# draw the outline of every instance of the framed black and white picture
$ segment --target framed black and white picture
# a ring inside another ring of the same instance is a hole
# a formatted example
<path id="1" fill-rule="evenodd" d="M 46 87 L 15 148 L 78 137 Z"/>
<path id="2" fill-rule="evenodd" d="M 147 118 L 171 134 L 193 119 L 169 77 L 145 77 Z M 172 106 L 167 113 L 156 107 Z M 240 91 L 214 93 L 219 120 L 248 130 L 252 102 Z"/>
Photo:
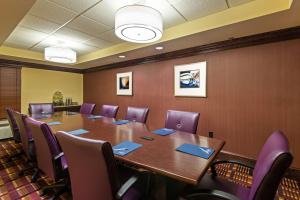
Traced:
<path id="1" fill-rule="evenodd" d="M 197 97 L 206 97 L 206 61 L 202 62 L 192 63 L 191 64 L 177 65 L 174 66 L 174 78 L 175 84 L 174 82 L 175 90 L 175 96 Z"/>
<path id="2" fill-rule="evenodd" d="M 131 96 L 132 94 L 132 72 L 128 72 L 124 73 L 117 73 L 117 79 L 116 77 L 117 85 L 117 95 L 126 95 Z"/>

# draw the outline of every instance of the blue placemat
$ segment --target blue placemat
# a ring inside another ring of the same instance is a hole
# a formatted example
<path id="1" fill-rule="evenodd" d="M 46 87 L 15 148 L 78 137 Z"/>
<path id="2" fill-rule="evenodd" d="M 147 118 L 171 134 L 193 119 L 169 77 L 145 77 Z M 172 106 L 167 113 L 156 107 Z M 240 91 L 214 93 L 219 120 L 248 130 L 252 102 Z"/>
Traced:
<path id="1" fill-rule="evenodd" d="M 79 113 L 77 112 L 66 112 L 67 115 L 77 115 Z"/>
<path id="2" fill-rule="evenodd" d="M 89 118 L 87 119 L 99 119 L 104 117 L 100 115 L 91 115 L 87 117 Z"/>
<path id="3" fill-rule="evenodd" d="M 163 128 L 161 129 L 160 129 L 152 131 L 152 133 L 164 136 L 171 134 L 176 132 L 177 131 L 173 129 Z"/>
<path id="4" fill-rule="evenodd" d="M 51 121 L 53 122 L 49 122 L 46 124 L 50 126 L 53 125 L 58 125 L 63 124 L 61 122 L 57 121 Z"/>
<path id="5" fill-rule="evenodd" d="M 113 122 L 113 124 L 120 125 L 126 124 L 129 123 L 129 120 L 121 120 Z"/>
<path id="6" fill-rule="evenodd" d="M 141 147 L 143 145 L 132 142 L 128 141 L 125 141 L 117 145 L 112 147 L 113 149 L 114 154 L 121 156 L 124 156 L 133 151 Z"/>
<path id="7" fill-rule="evenodd" d="M 190 144 L 184 144 L 175 149 L 178 151 L 200 157 L 206 159 L 207 159 L 214 153 L 214 149 L 206 147 L 201 147 L 196 145 Z"/>
<path id="8" fill-rule="evenodd" d="M 88 133 L 88 131 L 83 129 L 78 129 L 76 130 L 70 131 L 67 133 L 74 135 L 79 135 L 83 134 Z"/>

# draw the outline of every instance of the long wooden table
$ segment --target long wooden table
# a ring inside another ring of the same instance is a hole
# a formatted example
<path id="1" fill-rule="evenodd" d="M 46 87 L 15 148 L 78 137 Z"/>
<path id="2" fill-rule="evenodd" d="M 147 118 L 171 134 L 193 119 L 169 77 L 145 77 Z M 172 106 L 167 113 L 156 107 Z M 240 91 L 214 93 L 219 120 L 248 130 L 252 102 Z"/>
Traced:
<path id="1" fill-rule="evenodd" d="M 144 123 L 133 122 L 123 125 L 116 125 L 111 123 L 115 120 L 114 119 L 104 117 L 100 119 L 88 119 L 88 116 L 79 114 L 73 115 L 68 115 L 64 112 L 58 112 L 45 119 L 37 119 L 46 122 L 59 121 L 63 124 L 50 126 L 54 133 L 58 131 L 71 131 L 77 129 L 84 129 L 90 132 L 78 136 L 80 137 L 108 141 L 113 146 L 127 140 L 144 145 L 142 147 L 123 157 L 116 155 L 116 159 L 151 171 L 160 175 L 166 176 L 186 183 L 195 185 L 203 176 L 212 162 L 225 144 L 222 140 L 210 138 L 179 131 L 167 136 L 162 136 L 151 133 L 151 132 Z M 188 143 L 211 148 L 215 150 L 214 154 L 208 159 L 201 158 L 176 151 L 175 149 L 184 143 Z M 154 138 L 153 142 L 140 138 L 143 136 L 149 136 Z"/>

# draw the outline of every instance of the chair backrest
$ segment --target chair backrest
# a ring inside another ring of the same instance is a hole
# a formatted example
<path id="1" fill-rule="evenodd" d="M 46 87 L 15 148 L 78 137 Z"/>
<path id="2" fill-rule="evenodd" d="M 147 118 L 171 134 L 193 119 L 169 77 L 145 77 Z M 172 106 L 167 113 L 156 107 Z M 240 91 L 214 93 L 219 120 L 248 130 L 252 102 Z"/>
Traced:
<path id="1" fill-rule="evenodd" d="M 253 182 L 249 196 L 248 200 L 269 200 L 274 199 L 277 190 L 281 180 L 285 172 L 292 163 L 293 157 L 289 151 L 289 146 L 288 141 L 284 134 L 280 131 L 276 131 L 268 138 L 263 147 L 260 153 L 253 172 Z"/>
<path id="2" fill-rule="evenodd" d="M 81 114 L 92 114 L 92 113 L 94 109 L 96 104 L 87 103 L 83 103 L 81 106 L 80 111 Z"/>
<path id="3" fill-rule="evenodd" d="M 101 115 L 107 117 L 111 118 L 115 118 L 117 114 L 119 107 L 114 105 L 102 105 L 100 113 Z"/>
<path id="4" fill-rule="evenodd" d="M 15 111 L 13 111 L 13 115 L 15 119 L 17 125 L 19 129 L 22 146 L 23 149 L 28 159 L 33 159 L 34 155 L 34 145 L 30 145 L 30 140 L 32 140 L 32 135 L 30 130 L 27 124 L 26 119 L 28 116 Z"/>
<path id="5" fill-rule="evenodd" d="M 30 103 L 29 106 L 29 114 L 49 114 L 54 112 L 54 108 L 52 103 Z"/>
<path id="6" fill-rule="evenodd" d="M 13 114 L 13 110 L 9 108 L 6 108 L 7 118 L 12 132 L 14 140 L 16 143 L 20 143 L 21 141 L 19 129 L 16 122 Z"/>
<path id="7" fill-rule="evenodd" d="M 109 200 L 114 199 L 116 193 L 120 186 L 117 174 L 116 165 L 111 145 L 107 142 L 103 141 L 87 139 L 74 136 L 64 132 L 57 132 L 56 136 L 63 151 L 68 164 L 68 168 L 71 181 L 72 193 L 73 200 L 92 199 L 102 199 Z"/>
<path id="8" fill-rule="evenodd" d="M 144 108 L 132 107 L 128 107 L 127 112 L 125 119 L 128 120 L 144 123 L 146 123 L 147 118 L 149 110 L 149 108 Z"/>
<path id="9" fill-rule="evenodd" d="M 168 128 L 186 132 L 194 134 L 196 134 L 197 130 L 198 123 L 200 114 L 199 113 L 191 112 L 178 111 L 172 110 L 168 110 L 167 113 L 167 115 L 165 123 L 165 127 Z"/>
<path id="10" fill-rule="evenodd" d="M 61 165 L 62 167 L 60 160 L 59 160 L 55 162 L 54 159 L 57 156 L 61 153 L 58 143 L 56 139 L 51 130 L 47 124 L 43 122 L 37 121 L 29 117 L 27 119 L 26 117 L 26 122 L 32 134 L 36 151 L 36 156 L 38 168 L 54 181 L 57 181 L 58 177 L 58 175 L 61 171 Z"/>

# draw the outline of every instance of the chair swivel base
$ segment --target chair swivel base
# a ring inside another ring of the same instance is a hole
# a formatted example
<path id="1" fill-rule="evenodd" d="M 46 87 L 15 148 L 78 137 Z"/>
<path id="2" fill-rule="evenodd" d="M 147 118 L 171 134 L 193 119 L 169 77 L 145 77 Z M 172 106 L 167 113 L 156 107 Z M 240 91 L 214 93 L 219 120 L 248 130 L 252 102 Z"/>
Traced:
<path id="1" fill-rule="evenodd" d="M 61 181 L 60 181 L 52 185 L 46 186 L 42 188 L 42 192 L 40 196 L 44 196 L 48 194 L 50 190 L 52 190 L 58 188 L 60 189 L 57 191 L 49 198 L 48 199 L 54 200 L 58 198 L 58 197 L 70 189 L 68 188 L 67 184 L 65 184 L 63 180 Z"/>

